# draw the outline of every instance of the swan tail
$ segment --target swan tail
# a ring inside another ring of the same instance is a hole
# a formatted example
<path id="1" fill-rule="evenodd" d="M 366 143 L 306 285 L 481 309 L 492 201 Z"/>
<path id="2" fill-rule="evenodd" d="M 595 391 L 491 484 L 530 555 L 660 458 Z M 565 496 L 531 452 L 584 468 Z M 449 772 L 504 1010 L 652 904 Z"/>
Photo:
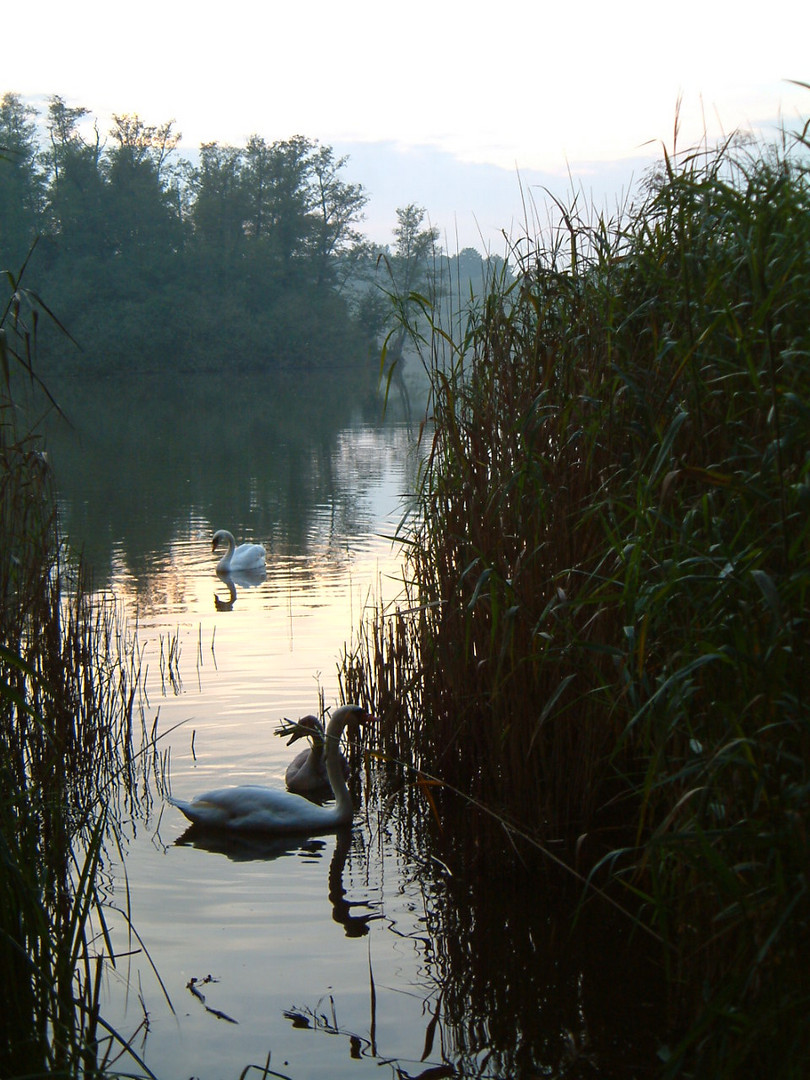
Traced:
<path id="1" fill-rule="evenodd" d="M 193 823 L 213 827 L 227 823 L 228 815 L 222 813 L 221 808 L 199 799 L 190 802 L 185 800 L 169 797 L 168 802 L 183 813 L 186 818 Z"/>

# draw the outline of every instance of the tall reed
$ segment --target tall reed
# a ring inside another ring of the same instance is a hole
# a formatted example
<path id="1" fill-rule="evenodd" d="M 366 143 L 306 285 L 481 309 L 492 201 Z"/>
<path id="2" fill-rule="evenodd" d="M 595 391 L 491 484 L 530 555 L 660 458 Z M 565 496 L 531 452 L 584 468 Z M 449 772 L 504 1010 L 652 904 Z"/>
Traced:
<path id="1" fill-rule="evenodd" d="M 803 1016 L 810 998 L 810 900 L 807 883 L 810 777 L 808 691 L 810 548 L 810 200 L 807 128 L 768 146 L 738 141 L 666 154 L 633 203 L 611 216 L 582 216 L 576 198 L 542 240 L 515 246 L 516 280 L 493 286 L 457 336 L 436 325 L 426 363 L 431 375 L 435 423 L 420 492 L 421 516 L 406 538 L 410 613 L 367 635 L 373 651 L 343 658 L 354 692 L 383 667 L 388 697 L 396 698 L 399 642 L 408 639 L 407 693 L 418 669 L 419 701 L 384 734 L 392 756 L 405 748 L 413 765 L 488 808 L 499 822 L 541 842 L 564 838 L 574 859 L 657 933 L 681 1022 L 663 1056 L 668 1075 L 801 1075 L 810 1046 Z"/>
<path id="2" fill-rule="evenodd" d="M 103 966 L 116 961 L 94 882 L 115 798 L 134 798 L 133 712 L 140 673 L 138 652 L 127 639 L 114 608 L 92 599 L 81 568 L 68 561 L 58 539 L 55 502 L 46 455 L 23 421 L 22 399 L 32 388 L 43 401 L 33 365 L 33 328 L 25 313 L 42 309 L 24 290 L 19 279 L 6 274 L 11 296 L 0 323 L 0 756 L 0 972 L 0 1076 L 101 1076 L 116 1038 L 105 1026 L 99 1007 Z"/>

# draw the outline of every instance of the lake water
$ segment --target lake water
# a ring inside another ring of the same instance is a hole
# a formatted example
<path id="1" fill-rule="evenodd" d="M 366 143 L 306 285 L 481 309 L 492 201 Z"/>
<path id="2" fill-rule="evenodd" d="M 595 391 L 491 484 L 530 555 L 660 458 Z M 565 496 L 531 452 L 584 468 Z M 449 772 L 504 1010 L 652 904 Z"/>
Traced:
<path id="1" fill-rule="evenodd" d="M 283 787 L 285 766 L 297 750 L 273 735 L 280 719 L 317 711 L 319 692 L 329 707 L 338 701 L 337 665 L 344 645 L 355 633 L 367 604 L 396 598 L 402 561 L 390 538 L 405 509 L 419 463 L 412 430 L 396 420 L 382 420 L 378 403 L 359 407 L 336 377 L 308 383 L 200 378 L 65 385 L 60 394 L 73 428 L 57 427 L 48 438 L 59 490 L 62 529 L 85 554 L 100 592 L 117 597 L 144 656 L 143 723 L 156 726 L 163 758 L 121 828 L 121 846 L 108 845 L 102 879 L 118 964 L 105 983 L 104 1016 L 163 1080 L 234 1078 L 246 1074 L 308 1078 L 425 1077 L 651 1076 L 662 1022 L 647 970 L 631 946 L 631 926 L 589 906 L 570 933 L 577 892 L 536 867 L 494 879 L 480 864 L 472 871 L 430 857 L 419 837 L 425 806 L 404 772 L 401 792 L 387 793 L 369 759 L 353 782 L 358 809 L 354 826 L 338 835 L 263 843 L 187 842 L 185 818 L 164 800 L 164 784 L 179 798 L 228 784 L 257 783 Z M 232 587 L 216 575 L 210 535 L 219 527 L 267 546 L 264 580 Z"/>

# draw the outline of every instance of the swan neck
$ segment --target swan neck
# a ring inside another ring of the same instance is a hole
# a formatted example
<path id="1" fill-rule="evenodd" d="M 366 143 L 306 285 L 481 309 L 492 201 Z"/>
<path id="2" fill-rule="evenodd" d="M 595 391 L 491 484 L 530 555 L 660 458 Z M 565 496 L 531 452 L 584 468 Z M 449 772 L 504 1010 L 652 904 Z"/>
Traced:
<path id="1" fill-rule="evenodd" d="M 235 540 L 232 534 L 226 530 L 218 530 L 215 536 L 215 544 L 224 541 L 227 546 L 227 550 L 217 564 L 217 571 L 226 574 L 231 572 L 231 560 L 235 550 Z"/>
<path id="2" fill-rule="evenodd" d="M 353 814 L 353 807 L 340 760 L 340 738 L 345 724 L 334 725 L 334 718 L 328 726 L 324 740 L 324 758 L 326 766 L 327 775 L 335 797 L 336 804 L 335 808 L 338 818 L 350 821 Z"/>
<path id="3" fill-rule="evenodd" d="M 324 756 L 324 742 L 320 739 L 316 739 L 312 741 L 310 753 L 309 757 L 314 766 L 319 765 Z"/>

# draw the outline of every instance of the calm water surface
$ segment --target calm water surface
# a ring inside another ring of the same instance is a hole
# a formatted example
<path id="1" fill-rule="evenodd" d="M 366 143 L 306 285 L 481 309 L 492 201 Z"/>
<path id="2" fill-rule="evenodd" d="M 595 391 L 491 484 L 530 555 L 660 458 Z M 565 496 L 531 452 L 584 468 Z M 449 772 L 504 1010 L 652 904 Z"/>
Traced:
<path id="1" fill-rule="evenodd" d="M 628 930 L 593 919 L 568 943 L 552 887 L 532 876 L 490 881 L 480 868 L 469 878 L 423 854 L 415 825 L 413 788 L 405 787 L 407 805 L 377 793 L 373 765 L 358 779 L 355 827 L 338 835 L 262 844 L 189 843 L 183 816 L 164 801 L 164 781 L 179 798 L 231 783 L 283 785 L 284 768 L 297 750 L 272 734 L 280 719 L 317 711 L 319 690 L 329 706 L 338 698 L 337 662 L 370 600 L 395 598 L 402 564 L 390 537 L 403 513 L 418 463 L 411 431 L 341 399 L 340 380 L 303 386 L 198 379 L 169 386 L 157 379 L 131 386 L 64 386 L 61 398 L 74 426 L 50 434 L 64 530 L 90 561 L 99 591 L 119 599 L 147 671 L 142 709 L 147 728 L 156 722 L 162 757 L 122 827 L 122 845 L 107 848 L 103 881 L 119 964 L 106 981 L 104 1015 L 162 1079 L 238 1077 L 248 1065 L 296 1080 L 369 1076 L 640 1076 L 652 1073 L 657 1022 L 651 997 L 625 953 Z M 260 581 L 228 583 L 217 576 L 209 538 L 218 527 L 266 544 L 267 573 Z"/>

